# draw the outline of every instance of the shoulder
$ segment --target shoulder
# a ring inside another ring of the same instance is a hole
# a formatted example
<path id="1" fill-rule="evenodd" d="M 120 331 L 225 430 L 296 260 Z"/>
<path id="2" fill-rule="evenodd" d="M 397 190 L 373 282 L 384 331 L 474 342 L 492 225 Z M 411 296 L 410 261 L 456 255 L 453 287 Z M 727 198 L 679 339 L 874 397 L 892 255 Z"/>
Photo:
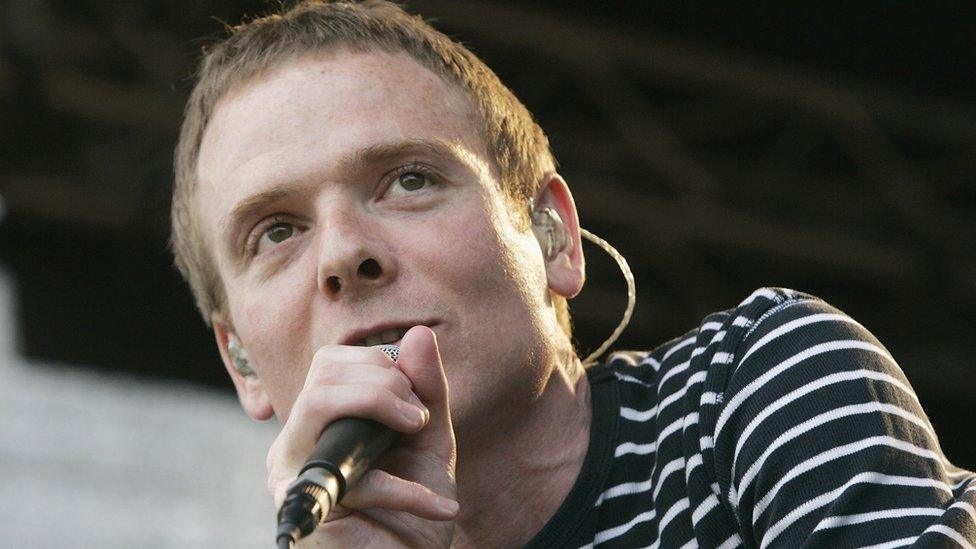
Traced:
<path id="1" fill-rule="evenodd" d="M 758 289 L 733 308 L 709 314 L 693 329 L 648 351 L 616 351 L 607 358 L 608 368 L 618 376 L 629 375 L 651 384 L 684 372 L 702 371 L 714 363 L 727 363 L 729 375 L 749 356 L 750 360 L 765 359 L 776 352 L 841 338 L 864 340 L 880 347 L 874 337 L 848 315 L 815 296 L 785 288 L 766 287 Z"/>

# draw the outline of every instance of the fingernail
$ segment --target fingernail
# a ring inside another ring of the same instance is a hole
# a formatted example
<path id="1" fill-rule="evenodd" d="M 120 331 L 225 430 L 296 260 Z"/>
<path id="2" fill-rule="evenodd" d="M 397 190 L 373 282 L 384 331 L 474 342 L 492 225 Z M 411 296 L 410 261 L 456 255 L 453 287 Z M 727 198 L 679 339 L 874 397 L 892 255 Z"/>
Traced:
<path id="1" fill-rule="evenodd" d="M 413 405 L 400 401 L 398 401 L 397 405 L 403 417 L 407 419 L 411 423 L 415 425 L 420 425 L 424 423 L 425 419 L 425 410 Z"/>
<path id="2" fill-rule="evenodd" d="M 457 501 L 448 498 L 440 497 L 438 501 L 438 507 L 444 512 L 452 515 L 456 513 L 459 509 L 459 505 Z"/>

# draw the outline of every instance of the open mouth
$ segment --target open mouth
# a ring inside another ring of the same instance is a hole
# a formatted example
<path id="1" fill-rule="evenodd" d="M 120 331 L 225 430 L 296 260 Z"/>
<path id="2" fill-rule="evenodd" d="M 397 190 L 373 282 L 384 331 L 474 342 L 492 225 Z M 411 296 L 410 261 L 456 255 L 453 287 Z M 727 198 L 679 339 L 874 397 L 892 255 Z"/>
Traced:
<path id="1" fill-rule="evenodd" d="M 359 340 L 353 344 L 355 345 L 360 346 L 372 346 L 398 343 L 409 329 L 410 328 L 392 328 L 384 331 L 380 333 L 374 334 Z"/>

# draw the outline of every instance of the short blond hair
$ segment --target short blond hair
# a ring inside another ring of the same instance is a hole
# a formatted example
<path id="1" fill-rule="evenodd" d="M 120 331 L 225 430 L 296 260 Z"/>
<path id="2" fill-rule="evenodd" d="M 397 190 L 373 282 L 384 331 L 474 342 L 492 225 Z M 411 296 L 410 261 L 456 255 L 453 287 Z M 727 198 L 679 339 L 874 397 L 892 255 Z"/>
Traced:
<path id="1" fill-rule="evenodd" d="M 231 27 L 228 37 L 204 49 L 193 88 L 187 104 L 175 154 L 175 179 L 171 212 L 172 226 L 171 245 L 177 267 L 190 286 L 205 322 L 209 324 L 213 313 L 226 313 L 226 293 L 212 256 L 207 249 L 193 213 L 193 199 L 196 186 L 196 169 L 202 138 L 218 101 L 234 88 L 253 79 L 273 67 L 308 54 L 344 49 L 357 52 L 405 53 L 461 91 L 471 100 L 482 126 L 479 131 L 501 180 L 502 193 L 523 213 L 523 223 L 528 224 L 527 205 L 537 193 L 545 175 L 556 168 L 548 139 L 527 109 L 484 63 L 462 45 L 429 26 L 421 17 L 408 15 L 400 6 L 383 0 L 349 1 L 306 0 L 290 8 Z M 572 335 L 566 299 L 552 294 L 559 324 L 568 337 Z"/>

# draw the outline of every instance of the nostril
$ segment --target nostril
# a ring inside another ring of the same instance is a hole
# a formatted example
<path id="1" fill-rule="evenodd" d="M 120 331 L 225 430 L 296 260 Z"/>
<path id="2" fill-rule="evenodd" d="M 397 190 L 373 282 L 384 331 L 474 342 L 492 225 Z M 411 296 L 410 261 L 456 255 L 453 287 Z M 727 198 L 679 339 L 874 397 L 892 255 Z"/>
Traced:
<path id="1" fill-rule="evenodd" d="M 359 276 L 372 280 L 377 279 L 382 273 L 382 269 L 379 263 L 373 259 L 367 259 L 360 264 L 358 271 Z"/>
<path id="2" fill-rule="evenodd" d="M 337 293 L 341 290 L 342 283 L 340 278 L 336 276 L 329 276 L 326 280 L 326 286 L 328 290 L 332 293 Z"/>

